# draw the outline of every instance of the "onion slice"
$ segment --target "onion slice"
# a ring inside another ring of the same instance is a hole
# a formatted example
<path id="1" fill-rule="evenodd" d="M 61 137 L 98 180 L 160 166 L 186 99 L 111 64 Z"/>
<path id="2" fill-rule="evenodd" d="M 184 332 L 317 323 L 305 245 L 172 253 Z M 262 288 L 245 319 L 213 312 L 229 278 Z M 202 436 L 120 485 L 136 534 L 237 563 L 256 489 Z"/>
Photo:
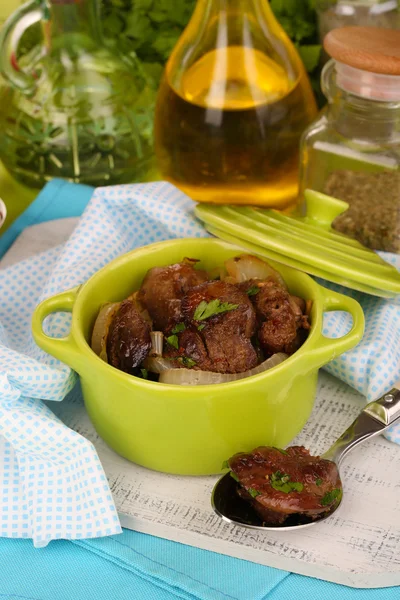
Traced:
<path id="1" fill-rule="evenodd" d="M 150 357 L 162 357 L 163 351 L 164 336 L 163 332 L 157 331 L 153 331 L 150 333 L 152 346 L 150 353 Z"/>
<path id="2" fill-rule="evenodd" d="M 143 361 L 142 366 L 150 372 L 157 374 L 161 374 L 167 371 L 175 370 L 174 368 L 174 362 L 168 359 L 160 357 L 161 356 L 153 357 L 149 356 Z M 176 369 L 177 370 L 181 369 Z"/>
<path id="3" fill-rule="evenodd" d="M 205 385 L 231 382 L 246 378 L 254 375 L 262 373 L 280 364 L 289 357 L 283 353 L 276 353 L 258 366 L 250 370 L 241 373 L 231 374 L 227 374 L 205 371 L 189 369 L 178 369 L 174 368 L 162 371 L 160 374 L 159 382 L 162 383 L 178 385 Z"/>
<path id="4" fill-rule="evenodd" d="M 103 305 L 98 314 L 93 329 L 91 341 L 91 348 L 96 354 L 106 362 L 107 362 L 106 344 L 108 332 L 112 319 L 120 305 L 120 303 L 108 303 Z"/>
<path id="5" fill-rule="evenodd" d="M 282 286 L 287 289 L 286 283 L 278 271 L 274 269 L 265 261 L 253 255 L 242 255 L 225 261 L 225 267 L 228 273 L 228 277 L 233 279 L 235 283 L 241 283 L 253 279 L 265 280 L 271 278 Z M 224 279 L 226 282 L 227 278 Z"/>

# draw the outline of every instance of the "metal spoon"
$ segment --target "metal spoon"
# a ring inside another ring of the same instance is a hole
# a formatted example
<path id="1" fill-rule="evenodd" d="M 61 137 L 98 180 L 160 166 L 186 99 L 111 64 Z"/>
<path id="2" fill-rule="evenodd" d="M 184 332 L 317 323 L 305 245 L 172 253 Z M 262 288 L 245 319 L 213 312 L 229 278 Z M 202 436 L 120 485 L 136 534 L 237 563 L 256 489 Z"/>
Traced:
<path id="1" fill-rule="evenodd" d="M 400 382 L 392 390 L 379 399 L 367 405 L 353 423 L 321 458 L 333 461 L 339 467 L 347 454 L 360 444 L 377 435 L 381 434 L 396 423 L 400 423 Z M 251 505 L 239 497 L 237 490 L 238 483 L 232 478 L 229 472 L 220 478 L 214 487 L 211 499 L 212 508 L 224 521 L 253 529 L 276 531 L 290 531 L 311 526 L 328 518 L 338 509 L 340 503 L 329 513 L 320 518 L 299 523 L 299 516 L 294 515 L 285 521 L 284 526 L 265 526 Z"/>

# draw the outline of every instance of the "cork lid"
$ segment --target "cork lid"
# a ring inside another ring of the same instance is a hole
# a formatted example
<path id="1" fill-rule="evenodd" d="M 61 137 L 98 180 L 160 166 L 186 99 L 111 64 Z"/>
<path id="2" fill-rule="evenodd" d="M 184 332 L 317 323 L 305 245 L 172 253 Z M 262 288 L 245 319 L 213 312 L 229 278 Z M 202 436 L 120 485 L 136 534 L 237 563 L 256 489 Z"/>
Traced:
<path id="1" fill-rule="evenodd" d="M 361 70 L 383 75 L 400 75 L 400 31 L 389 29 L 370 27 L 344 27 L 333 30 L 327 34 L 324 40 L 324 47 L 326 51 L 332 58 L 341 63 Z"/>

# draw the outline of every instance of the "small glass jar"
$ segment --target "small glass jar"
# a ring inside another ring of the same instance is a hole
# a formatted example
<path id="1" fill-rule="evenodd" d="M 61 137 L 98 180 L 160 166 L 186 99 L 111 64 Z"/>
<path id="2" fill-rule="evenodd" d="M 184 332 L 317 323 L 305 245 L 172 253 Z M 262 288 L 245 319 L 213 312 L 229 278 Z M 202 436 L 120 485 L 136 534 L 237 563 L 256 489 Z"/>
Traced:
<path id="1" fill-rule="evenodd" d="M 316 0 L 316 6 L 318 17 L 321 42 L 329 32 L 334 29 L 346 26 L 368 26 L 388 28 L 400 28 L 400 21 L 399 0 Z"/>
<path id="2" fill-rule="evenodd" d="M 336 29 L 325 38 L 325 48 L 332 58 L 322 71 L 322 89 L 329 102 L 318 118 L 304 133 L 301 144 L 301 195 L 307 187 L 348 202 L 350 209 L 336 219 L 333 226 L 336 230 L 351 236 L 370 248 L 399 253 L 400 249 L 400 32 L 373 28 L 354 28 Z"/>

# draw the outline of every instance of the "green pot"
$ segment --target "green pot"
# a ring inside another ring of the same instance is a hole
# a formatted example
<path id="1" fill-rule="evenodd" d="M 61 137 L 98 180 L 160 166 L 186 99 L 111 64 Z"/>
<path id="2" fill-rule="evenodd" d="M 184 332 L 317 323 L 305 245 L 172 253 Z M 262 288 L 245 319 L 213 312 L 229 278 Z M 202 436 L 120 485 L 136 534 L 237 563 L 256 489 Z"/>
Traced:
<path id="1" fill-rule="evenodd" d="M 169 241 L 150 245 L 121 256 L 99 271 L 83 285 L 42 302 L 36 309 L 33 318 L 33 337 L 40 347 L 74 369 L 80 376 L 86 408 L 98 433 L 117 453 L 142 466 L 169 473 L 193 475 L 215 474 L 221 471 L 223 461 L 239 451 L 248 451 L 259 445 L 285 446 L 297 435 L 309 418 L 315 399 L 318 369 L 340 354 L 355 346 L 362 338 L 364 326 L 363 312 L 359 304 L 352 299 L 321 287 L 309 275 L 274 263 L 287 283 L 291 293 L 313 301 L 311 317 L 312 325 L 308 339 L 299 350 L 282 364 L 265 373 L 231 383 L 195 387 L 159 384 L 128 375 L 108 365 L 95 355 L 88 343 L 96 316 L 102 304 L 122 300 L 139 287 L 148 268 L 180 262 L 184 257 L 199 258 L 201 268 L 212 269 L 241 252 L 234 246 L 216 239 L 186 239 Z M 322 333 L 324 311 L 341 310 L 349 312 L 354 320 L 351 332 L 339 339 L 326 339 Z M 46 316 L 57 311 L 72 311 L 71 333 L 64 339 L 50 338 L 43 333 L 42 324 Z"/>

